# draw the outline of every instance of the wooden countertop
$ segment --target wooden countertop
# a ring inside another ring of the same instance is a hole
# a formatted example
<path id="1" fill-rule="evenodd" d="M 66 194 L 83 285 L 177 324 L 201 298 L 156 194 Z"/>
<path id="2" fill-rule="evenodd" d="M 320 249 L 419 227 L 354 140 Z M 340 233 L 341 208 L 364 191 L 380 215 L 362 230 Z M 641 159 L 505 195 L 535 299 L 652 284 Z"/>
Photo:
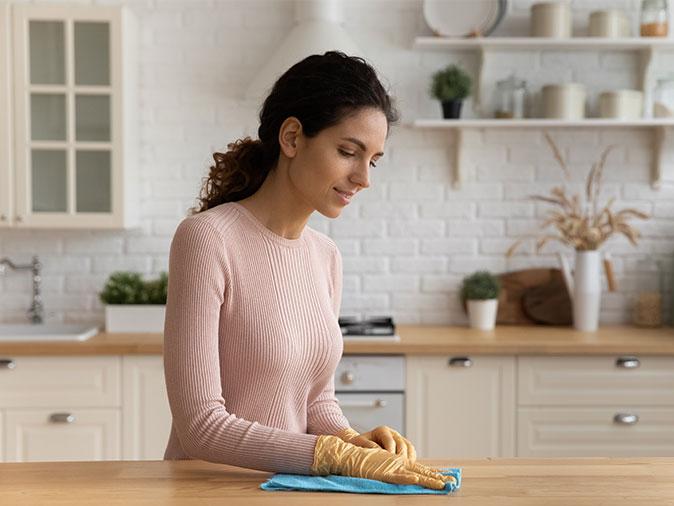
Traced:
<path id="1" fill-rule="evenodd" d="M 665 355 L 674 356 L 674 328 L 668 327 L 649 329 L 625 326 L 604 326 L 594 333 L 583 333 L 567 327 L 529 326 L 499 326 L 493 331 L 485 332 L 456 326 L 397 325 L 397 332 L 401 338 L 399 342 L 345 342 L 344 354 L 463 354 L 486 355 L 599 355 L 612 354 Z M 102 332 L 84 342 L 0 342 L 0 356 L 25 355 L 112 355 L 135 354 L 162 354 L 162 334 L 115 334 Z"/>
<path id="2" fill-rule="evenodd" d="M 424 460 L 427 464 L 463 468 L 462 489 L 448 496 L 347 494 L 302 492 L 272 492 L 260 490 L 259 486 L 271 474 L 199 461 L 140 461 L 9 463 L 0 464 L 0 502 L 7 505 L 24 504 L 35 506 L 47 504 L 88 505 L 127 505 L 131 504 L 192 505 L 217 504 L 254 506 L 263 504 L 276 505 L 385 505 L 451 504 L 458 506 L 595 506 L 600 505 L 623 506 L 654 506 L 674 504 L 674 458 L 585 458 L 581 459 L 530 459 Z"/>

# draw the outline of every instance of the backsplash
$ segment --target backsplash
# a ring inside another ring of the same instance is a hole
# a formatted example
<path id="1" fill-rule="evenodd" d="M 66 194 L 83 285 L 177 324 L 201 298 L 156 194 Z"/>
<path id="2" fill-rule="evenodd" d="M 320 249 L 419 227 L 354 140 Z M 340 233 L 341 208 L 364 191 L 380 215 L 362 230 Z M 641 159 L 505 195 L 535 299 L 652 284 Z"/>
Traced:
<path id="1" fill-rule="evenodd" d="M 441 118 L 440 105 L 426 94 L 431 73 L 448 63 L 456 61 L 475 73 L 476 54 L 427 52 L 410 48 L 415 35 L 431 35 L 423 19 L 421 0 L 344 0 L 345 26 L 388 83 L 402 113 L 401 124 L 393 128 L 382 159 L 372 173 L 370 188 L 358 196 L 335 221 L 314 214 L 309 225 L 335 238 L 344 258 L 343 313 L 365 316 L 391 314 L 398 323 L 461 324 L 466 320 L 457 298 L 458 284 L 467 273 L 484 268 L 495 271 L 557 266 L 554 243 L 537 255 L 529 243 L 508 260 L 503 253 L 519 235 L 537 231 L 546 207 L 525 200 L 529 194 L 544 194 L 563 177 L 539 129 L 480 129 L 465 132 L 466 183 L 459 189 L 452 188 L 451 177 L 455 143 L 452 131 L 413 129 L 410 124 L 415 118 Z M 1 230 L 0 255 L 25 263 L 36 253 L 43 263 L 43 299 L 48 321 L 103 321 L 103 309 L 97 294 L 113 270 L 136 270 L 151 277 L 166 269 L 169 246 L 175 228 L 194 202 L 214 151 L 224 151 L 226 144 L 246 135 L 256 136 L 259 103 L 241 99 L 245 86 L 293 24 L 293 1 L 159 0 L 126 0 L 140 23 L 140 133 L 141 229 L 127 231 L 99 232 L 31 230 Z M 613 254 L 619 292 L 603 294 L 602 323 L 629 322 L 630 303 L 639 281 L 639 261 L 648 257 L 661 261 L 666 277 L 666 306 L 670 307 L 674 257 L 674 149 L 665 152 L 665 182 L 661 190 L 651 190 L 652 136 L 648 129 L 621 128 L 550 129 L 551 134 L 566 156 L 578 188 L 606 144 L 618 144 L 606 162 L 604 194 L 617 197 L 616 207 L 633 207 L 654 215 L 648 222 L 634 221 L 643 236 L 636 249 L 623 239 L 612 239 L 605 248 Z M 638 60 L 631 52 L 512 52 L 503 52 L 488 79 L 501 78 L 514 70 L 534 87 L 566 79 L 587 83 L 590 113 L 599 90 L 638 86 Z M 30 302 L 30 280 L 26 272 L 0 276 L 0 321 L 22 321 Z M 615 6 L 629 11 L 637 24 L 639 1 L 577 1 L 572 2 L 578 34 L 583 32 L 590 10 Z M 514 0 L 507 18 L 492 36 L 527 34 L 530 1 Z M 674 72 L 674 56 L 658 60 L 658 73 Z M 99 0 L 79 3 L 115 4 L 120 2 Z M 468 101 L 466 116 L 474 116 Z"/>

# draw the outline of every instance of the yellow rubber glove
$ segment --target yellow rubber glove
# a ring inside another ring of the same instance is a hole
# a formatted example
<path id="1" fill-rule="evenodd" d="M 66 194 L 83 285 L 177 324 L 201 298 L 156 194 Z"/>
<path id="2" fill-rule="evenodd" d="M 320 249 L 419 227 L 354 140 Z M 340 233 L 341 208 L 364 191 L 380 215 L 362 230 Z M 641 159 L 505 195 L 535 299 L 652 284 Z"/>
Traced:
<path id="1" fill-rule="evenodd" d="M 395 484 L 415 484 L 425 487 L 439 490 L 443 489 L 446 482 L 456 482 L 452 476 L 444 476 L 437 470 L 418 463 L 411 464 L 405 456 L 397 455 L 382 449 L 360 447 L 345 442 L 337 436 L 327 435 L 322 435 L 318 437 L 314 452 L 314 458 L 311 468 L 312 475 L 327 475 L 332 474 L 372 479 Z"/>
<path id="2" fill-rule="evenodd" d="M 415 463 L 417 458 L 416 451 L 412 443 L 398 432 L 387 426 L 379 426 L 372 430 L 361 434 L 349 427 L 335 434 L 346 442 L 359 446 L 367 448 L 382 448 L 392 453 L 399 455 L 407 456 L 410 463 Z"/>

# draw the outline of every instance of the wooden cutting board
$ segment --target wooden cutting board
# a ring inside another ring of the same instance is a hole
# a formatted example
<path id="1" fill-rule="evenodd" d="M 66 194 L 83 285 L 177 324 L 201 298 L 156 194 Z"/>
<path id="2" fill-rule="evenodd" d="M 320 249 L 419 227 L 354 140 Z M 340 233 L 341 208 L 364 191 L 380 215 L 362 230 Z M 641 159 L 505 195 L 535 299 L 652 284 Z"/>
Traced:
<path id="1" fill-rule="evenodd" d="M 570 299 L 560 270 L 551 268 L 537 268 L 503 273 L 498 276 L 501 283 L 501 290 L 497 318 L 497 324 L 531 324 L 570 325 L 572 321 L 572 308 Z"/>

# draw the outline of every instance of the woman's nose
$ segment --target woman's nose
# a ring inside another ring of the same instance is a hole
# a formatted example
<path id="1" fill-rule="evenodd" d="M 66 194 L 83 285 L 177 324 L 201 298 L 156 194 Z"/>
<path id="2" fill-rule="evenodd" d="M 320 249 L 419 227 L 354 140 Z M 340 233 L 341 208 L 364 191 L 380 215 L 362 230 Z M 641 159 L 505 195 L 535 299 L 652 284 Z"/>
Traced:
<path id="1" fill-rule="evenodd" d="M 366 188 L 370 186 L 369 179 L 369 167 L 365 165 L 365 168 L 360 168 L 351 175 L 351 181 L 363 188 Z"/>

